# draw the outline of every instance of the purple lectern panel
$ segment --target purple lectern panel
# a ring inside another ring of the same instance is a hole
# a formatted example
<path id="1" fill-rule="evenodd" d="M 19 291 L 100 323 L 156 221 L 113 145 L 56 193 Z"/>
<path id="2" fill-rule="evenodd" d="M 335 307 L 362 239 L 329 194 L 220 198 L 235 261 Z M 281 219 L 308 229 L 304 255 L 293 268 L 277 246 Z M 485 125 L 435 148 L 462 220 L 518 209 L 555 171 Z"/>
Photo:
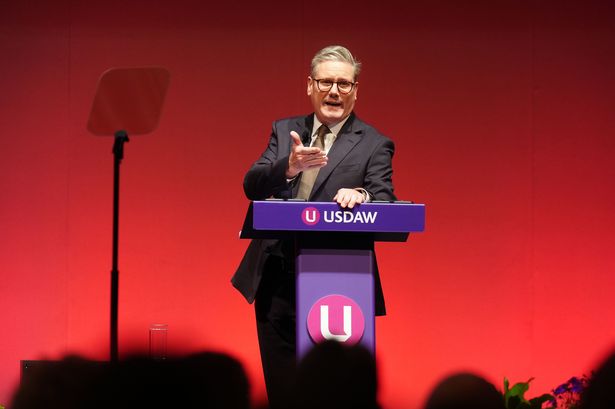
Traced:
<path id="1" fill-rule="evenodd" d="M 257 230 L 306 231 L 371 232 L 412 232 L 424 230 L 425 212 L 425 206 L 421 204 L 399 203 L 366 203 L 356 206 L 352 209 L 342 209 L 337 203 L 331 202 L 275 201 L 253 201 L 253 227 Z"/>
<path id="2" fill-rule="evenodd" d="M 312 249 L 301 249 L 297 257 L 297 355 L 299 359 L 317 342 L 330 339 L 351 344 L 359 343 L 374 352 L 375 347 L 373 253 L 369 250 Z"/>

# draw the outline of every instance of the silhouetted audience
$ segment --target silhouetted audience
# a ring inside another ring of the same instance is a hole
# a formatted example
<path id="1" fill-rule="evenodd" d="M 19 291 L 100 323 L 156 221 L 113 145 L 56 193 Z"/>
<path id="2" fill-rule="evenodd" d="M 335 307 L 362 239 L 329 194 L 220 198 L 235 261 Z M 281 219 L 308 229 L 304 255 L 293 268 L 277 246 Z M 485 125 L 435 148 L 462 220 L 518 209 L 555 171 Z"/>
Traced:
<path id="1" fill-rule="evenodd" d="M 106 369 L 103 364 L 94 362 L 75 356 L 69 356 L 59 361 L 39 361 L 23 370 L 21 383 L 13 396 L 12 404 L 8 406 L 12 409 L 59 408 L 73 409 L 93 406 L 100 397 L 100 390 L 98 385 L 105 380 Z"/>
<path id="2" fill-rule="evenodd" d="M 505 406 L 502 394 L 489 382 L 479 376 L 469 373 L 458 373 L 445 378 L 437 384 L 430 394 L 423 409 L 505 409 Z"/>
<path id="3" fill-rule="evenodd" d="M 377 372 L 374 357 L 368 350 L 361 346 L 349 346 L 333 341 L 327 341 L 313 347 L 299 363 L 297 375 L 297 389 L 295 395 L 296 409 L 376 409 L 380 407 L 377 402 Z"/>
<path id="4" fill-rule="evenodd" d="M 582 394 L 580 409 L 610 409 L 615 408 L 615 353 L 612 353 L 600 366 L 593 374 L 586 389 Z"/>
<path id="5" fill-rule="evenodd" d="M 14 396 L 10 409 L 109 409 L 160 408 L 245 409 L 250 407 L 249 385 L 247 377 L 240 363 L 229 356 L 215 353 L 201 353 L 186 357 L 163 360 L 153 360 L 144 356 L 134 356 L 116 363 L 90 361 L 75 357 L 69 357 L 57 362 L 45 362 L 41 365 L 30 369 Z"/>

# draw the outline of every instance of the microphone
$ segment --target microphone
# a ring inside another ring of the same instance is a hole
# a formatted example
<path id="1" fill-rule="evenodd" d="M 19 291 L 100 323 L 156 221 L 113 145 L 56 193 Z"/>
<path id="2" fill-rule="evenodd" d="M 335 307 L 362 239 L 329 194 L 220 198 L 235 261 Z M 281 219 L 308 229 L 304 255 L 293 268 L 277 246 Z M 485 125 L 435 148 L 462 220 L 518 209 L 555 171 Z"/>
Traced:
<path id="1" fill-rule="evenodd" d="M 305 130 L 301 136 L 301 140 L 303 144 L 305 147 L 309 147 L 311 143 L 310 132 Z"/>

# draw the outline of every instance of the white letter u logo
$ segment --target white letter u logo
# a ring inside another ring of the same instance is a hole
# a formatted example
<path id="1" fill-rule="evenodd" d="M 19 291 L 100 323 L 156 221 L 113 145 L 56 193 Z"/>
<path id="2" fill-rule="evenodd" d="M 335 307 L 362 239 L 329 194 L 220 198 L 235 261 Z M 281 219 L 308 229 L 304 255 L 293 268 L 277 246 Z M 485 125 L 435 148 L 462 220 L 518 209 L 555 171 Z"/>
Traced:
<path id="1" fill-rule="evenodd" d="M 328 305 L 321 305 L 320 310 L 321 313 L 320 320 L 321 325 L 320 326 L 321 333 L 324 338 L 328 340 L 334 340 L 340 342 L 344 342 L 348 340 L 352 334 L 352 306 L 343 306 L 343 322 L 344 334 L 339 335 L 330 333 L 329 322 L 329 309 Z"/>
<path id="2" fill-rule="evenodd" d="M 307 222 L 311 223 L 315 223 L 316 221 L 316 210 L 310 210 L 312 211 L 307 210 L 306 213 L 305 217 Z"/>

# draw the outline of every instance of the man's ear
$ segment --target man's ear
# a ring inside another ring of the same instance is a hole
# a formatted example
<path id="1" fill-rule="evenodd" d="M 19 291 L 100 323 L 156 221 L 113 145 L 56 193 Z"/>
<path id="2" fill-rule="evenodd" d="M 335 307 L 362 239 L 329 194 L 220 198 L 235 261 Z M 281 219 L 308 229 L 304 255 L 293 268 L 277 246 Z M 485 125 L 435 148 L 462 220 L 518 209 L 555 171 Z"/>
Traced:
<path id="1" fill-rule="evenodd" d="M 311 96 L 312 91 L 313 87 L 313 80 L 310 75 L 309 77 L 308 75 L 307 82 L 307 95 L 310 96 Z"/>

